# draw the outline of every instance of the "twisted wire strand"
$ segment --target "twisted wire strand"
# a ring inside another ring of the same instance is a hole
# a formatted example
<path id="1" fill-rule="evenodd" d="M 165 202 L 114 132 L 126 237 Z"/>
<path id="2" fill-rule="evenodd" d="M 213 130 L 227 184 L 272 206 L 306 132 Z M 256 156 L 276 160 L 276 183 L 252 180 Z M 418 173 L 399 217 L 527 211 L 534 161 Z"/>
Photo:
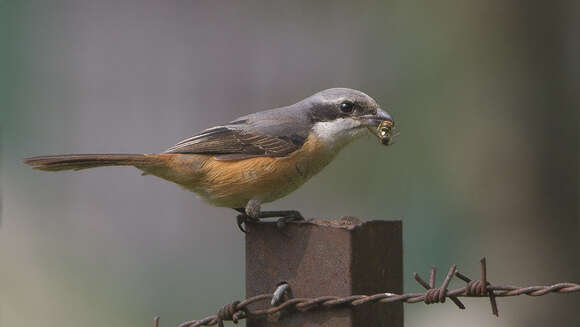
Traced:
<path id="1" fill-rule="evenodd" d="M 433 266 L 430 271 L 430 279 L 428 284 L 415 273 L 415 280 L 427 290 L 422 293 L 411 293 L 399 294 L 386 292 L 372 295 L 354 295 L 342 297 L 334 296 L 323 296 L 312 298 L 292 298 L 285 301 L 276 306 L 266 307 L 262 309 L 250 310 L 249 306 L 254 303 L 272 300 L 273 293 L 257 295 L 226 305 L 219 310 L 218 314 L 206 317 L 202 319 L 183 322 L 178 327 L 212 326 L 217 324 L 222 327 L 224 321 L 230 320 L 235 323 L 244 318 L 266 316 L 283 311 L 291 313 L 302 312 L 312 310 L 328 310 L 338 307 L 353 307 L 373 303 L 391 303 L 395 302 L 414 303 L 424 302 L 425 304 L 444 303 L 447 298 L 451 299 L 455 305 L 462 309 L 466 308 L 458 298 L 463 297 L 478 298 L 485 297 L 489 298 L 493 314 L 498 316 L 496 297 L 510 297 L 524 295 L 536 297 L 552 293 L 557 294 L 573 293 L 580 292 L 580 284 L 572 283 L 560 283 L 544 286 L 532 286 L 522 287 L 510 285 L 494 285 L 487 281 L 486 264 L 485 256 L 481 261 L 481 279 L 473 280 L 457 271 L 455 265 L 451 266 L 440 288 L 435 288 L 435 280 L 436 270 Z M 466 286 L 450 290 L 446 289 L 454 276 L 466 282 Z"/>

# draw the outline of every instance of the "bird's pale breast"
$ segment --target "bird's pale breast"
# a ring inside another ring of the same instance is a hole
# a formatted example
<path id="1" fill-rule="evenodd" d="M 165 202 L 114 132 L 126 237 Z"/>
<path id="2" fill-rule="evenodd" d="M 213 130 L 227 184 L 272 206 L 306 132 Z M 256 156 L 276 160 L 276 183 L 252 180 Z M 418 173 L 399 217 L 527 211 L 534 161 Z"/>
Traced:
<path id="1" fill-rule="evenodd" d="M 246 203 L 251 199 L 258 199 L 264 202 L 271 202 L 287 195 L 297 189 L 318 172 L 332 160 L 336 153 L 327 149 L 314 138 L 310 136 L 305 144 L 298 150 L 286 157 L 277 158 L 269 157 L 259 157 L 235 161 L 220 161 L 209 157 L 203 164 L 198 173 L 199 179 L 183 186 L 199 195 L 211 204 L 224 207 L 237 208 L 245 207 Z"/>

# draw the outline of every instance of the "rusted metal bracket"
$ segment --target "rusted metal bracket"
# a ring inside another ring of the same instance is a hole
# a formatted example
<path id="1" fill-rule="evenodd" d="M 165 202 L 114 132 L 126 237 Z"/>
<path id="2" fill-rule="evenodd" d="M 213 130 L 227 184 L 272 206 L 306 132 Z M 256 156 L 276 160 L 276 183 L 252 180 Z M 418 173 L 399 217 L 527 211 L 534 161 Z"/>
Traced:
<path id="1" fill-rule="evenodd" d="M 274 223 L 249 223 L 246 237 L 246 297 L 272 292 L 282 282 L 288 283 L 295 297 L 315 297 L 321 294 L 332 294 L 338 296 L 347 296 L 353 294 L 373 294 L 387 290 L 402 294 L 403 286 L 402 227 L 401 221 L 375 221 L 361 222 L 358 218 L 346 217 L 339 220 L 311 220 L 304 222 L 288 223 L 282 230 Z M 267 317 L 248 317 L 247 327 L 276 326 L 332 326 L 336 327 L 381 326 L 403 326 L 403 303 L 377 303 L 355 309 L 347 307 L 331 311 L 315 310 L 296 315 L 284 315 L 284 311 Z"/>

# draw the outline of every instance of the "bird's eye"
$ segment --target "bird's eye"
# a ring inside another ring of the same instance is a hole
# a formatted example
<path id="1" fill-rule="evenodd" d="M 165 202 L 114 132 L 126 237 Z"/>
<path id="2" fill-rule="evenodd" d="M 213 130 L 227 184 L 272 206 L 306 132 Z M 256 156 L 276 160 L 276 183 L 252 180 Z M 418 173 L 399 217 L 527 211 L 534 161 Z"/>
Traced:
<path id="1" fill-rule="evenodd" d="M 354 108 L 354 104 L 351 102 L 347 101 L 340 103 L 340 110 L 345 113 L 350 113 L 352 112 Z"/>

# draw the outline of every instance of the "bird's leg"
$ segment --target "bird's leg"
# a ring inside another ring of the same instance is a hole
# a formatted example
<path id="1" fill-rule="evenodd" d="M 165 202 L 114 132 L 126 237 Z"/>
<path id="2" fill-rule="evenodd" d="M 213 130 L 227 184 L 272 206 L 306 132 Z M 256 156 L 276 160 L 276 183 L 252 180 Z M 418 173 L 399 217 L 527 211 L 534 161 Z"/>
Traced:
<path id="1" fill-rule="evenodd" d="M 256 199 L 252 199 L 247 202 L 245 209 L 245 214 L 255 220 L 259 220 L 261 217 L 261 201 Z"/>

